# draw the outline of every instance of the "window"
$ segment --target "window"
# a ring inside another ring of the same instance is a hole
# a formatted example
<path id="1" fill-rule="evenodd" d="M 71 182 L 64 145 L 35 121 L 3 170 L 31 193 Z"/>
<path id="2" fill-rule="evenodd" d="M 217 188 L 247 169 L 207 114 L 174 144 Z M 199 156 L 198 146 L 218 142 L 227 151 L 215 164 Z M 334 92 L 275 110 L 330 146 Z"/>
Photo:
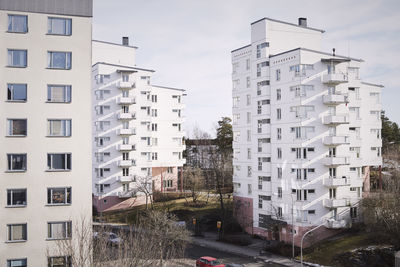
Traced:
<path id="1" fill-rule="evenodd" d="M 48 222 L 48 239 L 64 239 L 71 238 L 71 225 L 72 225 L 71 221 L 68 221 L 64 222 Z"/>
<path id="2" fill-rule="evenodd" d="M 8 49 L 8 66 L 11 67 L 27 67 L 27 50 L 20 50 L 12 49 Z"/>
<path id="3" fill-rule="evenodd" d="M 48 129 L 48 136 L 55 136 L 64 137 L 71 136 L 71 120 L 58 120 L 49 119 L 47 123 Z"/>
<path id="4" fill-rule="evenodd" d="M 67 187 L 63 188 L 48 188 L 47 191 L 47 204 L 50 205 L 60 205 L 71 204 L 71 187 Z"/>
<path id="5" fill-rule="evenodd" d="M 47 67 L 51 69 L 71 69 L 72 52 L 60 52 L 48 51 L 47 56 L 48 54 L 48 58 Z"/>
<path id="6" fill-rule="evenodd" d="M 251 122 L 251 113 L 249 112 L 247 112 L 247 124 L 250 124 Z"/>
<path id="7" fill-rule="evenodd" d="M 8 171 L 26 171 L 27 167 L 27 159 L 26 154 L 7 154 L 8 166 Z"/>
<path id="8" fill-rule="evenodd" d="M 350 217 L 353 218 L 357 218 L 357 207 L 350 207 Z"/>
<path id="9" fill-rule="evenodd" d="M 247 171 L 247 176 L 250 177 L 252 176 L 252 167 L 250 166 L 248 166 Z"/>
<path id="10" fill-rule="evenodd" d="M 7 267 L 27 267 L 27 259 L 13 259 L 11 260 L 7 260 Z"/>
<path id="11" fill-rule="evenodd" d="M 47 88 L 47 100 L 48 102 L 65 103 L 70 103 L 71 101 L 71 86 L 69 85 L 48 85 Z"/>
<path id="12" fill-rule="evenodd" d="M 153 131 L 157 131 L 157 127 L 158 128 L 156 123 L 152 123 L 154 124 L 151 124 L 151 130 Z"/>
<path id="13" fill-rule="evenodd" d="M 70 256 L 58 256 L 56 257 L 48 257 L 48 267 L 71 267 L 72 265 L 72 261 Z"/>
<path id="14" fill-rule="evenodd" d="M 247 151 L 247 159 L 251 159 L 251 148 L 248 148 Z"/>
<path id="15" fill-rule="evenodd" d="M 248 184 L 248 194 L 251 195 L 252 193 L 252 185 L 250 184 Z"/>
<path id="16" fill-rule="evenodd" d="M 276 81 L 279 81 L 281 77 L 281 71 L 282 70 L 278 69 L 276 71 Z"/>
<path id="17" fill-rule="evenodd" d="M 25 84 L 7 84 L 7 100 L 10 101 L 27 101 L 27 85 Z"/>
<path id="18" fill-rule="evenodd" d="M 276 93 L 277 100 L 281 100 L 281 89 L 278 89 L 277 88 Z"/>
<path id="19" fill-rule="evenodd" d="M 278 198 L 282 198 L 282 187 L 278 187 Z"/>
<path id="20" fill-rule="evenodd" d="M 95 170 L 97 178 L 105 177 L 106 173 L 106 172 L 110 172 L 110 168 L 95 168 Z"/>
<path id="21" fill-rule="evenodd" d="M 269 43 L 267 42 L 263 42 L 265 43 L 262 43 L 258 45 L 257 45 L 256 49 L 257 48 L 256 54 L 256 58 L 260 58 L 261 56 L 261 49 L 268 47 L 269 47 Z"/>
<path id="22" fill-rule="evenodd" d="M 248 107 L 251 103 L 251 96 L 249 93 L 247 96 L 246 94 L 247 102 Z"/>
<path id="23" fill-rule="evenodd" d="M 8 32 L 20 33 L 24 33 L 28 32 L 28 17 L 24 15 L 8 15 Z"/>
<path id="24" fill-rule="evenodd" d="M 26 136 L 27 134 L 27 120 L 25 119 L 8 119 L 7 122 L 7 127 L 8 127 L 7 131 L 7 135 L 10 136 Z"/>
<path id="25" fill-rule="evenodd" d="M 250 143 L 251 139 L 251 130 L 247 130 L 247 141 L 249 141 Z"/>
<path id="26" fill-rule="evenodd" d="M 27 241 L 27 224 L 9 224 L 11 225 L 7 225 L 7 241 Z"/>
<path id="27" fill-rule="evenodd" d="M 277 119 L 280 120 L 282 116 L 282 113 L 280 108 L 278 108 L 277 111 Z"/>
<path id="28" fill-rule="evenodd" d="M 54 17 L 49 17 L 48 20 L 48 34 L 61 35 L 71 35 L 72 33 L 72 21 L 71 19 Z"/>
<path id="29" fill-rule="evenodd" d="M 246 77 L 246 87 L 249 88 L 251 84 L 250 83 L 250 77 Z"/>
<path id="30" fill-rule="evenodd" d="M 277 128 L 277 140 L 281 140 L 282 136 L 282 129 L 281 128 Z"/>
<path id="31" fill-rule="evenodd" d="M 233 97 L 233 107 L 235 108 L 239 106 L 240 97 Z"/>
<path id="32" fill-rule="evenodd" d="M 157 95 L 151 95 L 151 101 L 155 103 L 157 102 Z"/>
<path id="33" fill-rule="evenodd" d="M 25 189 L 8 189 L 7 192 L 7 206 L 26 206 L 27 204 L 27 190 Z"/>
<path id="34" fill-rule="evenodd" d="M 313 215 L 315 215 L 315 210 L 308 210 L 308 214 Z"/>
<path id="35" fill-rule="evenodd" d="M 152 160 L 158 160 L 158 153 L 157 152 L 153 152 L 152 155 Z"/>
<path id="36" fill-rule="evenodd" d="M 250 70 L 250 59 L 246 59 L 246 70 Z"/>
<path id="37" fill-rule="evenodd" d="M 281 148 L 277 148 L 277 158 L 280 159 L 282 158 L 282 149 Z"/>
<path id="38" fill-rule="evenodd" d="M 279 167 L 277 169 L 277 176 L 278 178 L 282 178 L 282 169 L 283 168 Z"/>
<path id="39" fill-rule="evenodd" d="M 48 154 L 47 157 L 47 162 L 48 170 L 53 170 L 66 171 L 71 170 L 71 154 L 69 153 L 59 153 L 55 154 Z"/>

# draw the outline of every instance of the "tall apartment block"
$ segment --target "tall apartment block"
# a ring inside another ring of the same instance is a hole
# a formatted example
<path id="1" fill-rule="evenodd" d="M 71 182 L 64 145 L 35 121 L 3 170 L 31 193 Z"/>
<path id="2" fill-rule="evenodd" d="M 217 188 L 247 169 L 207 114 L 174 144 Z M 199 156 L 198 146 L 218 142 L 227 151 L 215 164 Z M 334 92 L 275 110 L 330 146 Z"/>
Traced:
<path id="1" fill-rule="evenodd" d="M 22 0 L 16 1 L 0 0 L 0 75 L 1 79 L 0 88 L 0 148 L 0 266 L 71 266 L 71 254 L 61 254 L 56 248 L 56 240 L 74 238 L 82 217 L 91 223 L 91 142 L 91 117 L 90 113 L 91 57 L 92 0 L 70 0 L 66 1 L 44 0 L 38 1 Z"/>
<path id="2" fill-rule="evenodd" d="M 93 169 L 92 167 L 94 197 L 93 202 L 99 211 L 110 209 L 121 209 L 146 202 L 145 191 L 150 192 L 156 191 L 165 192 L 178 191 L 178 177 L 181 173 L 181 168 L 185 162 L 182 151 L 186 148 L 183 142 L 184 104 L 185 90 L 150 84 L 154 70 L 145 69 L 136 67 L 135 58 L 137 47 L 130 46 L 128 37 L 123 37 L 122 45 L 100 41 L 93 41 L 92 93 L 93 149 Z"/>
<path id="3" fill-rule="evenodd" d="M 247 231 L 267 238 L 291 243 L 293 233 L 296 245 L 300 245 L 301 236 L 313 227 L 324 224 L 314 236 L 314 240 L 325 238 L 348 226 L 359 217 L 358 205 L 364 193 L 369 191 L 369 179 L 371 167 L 382 165 L 381 150 L 381 96 L 382 86 L 364 82 L 360 78 L 359 71 L 362 60 L 336 55 L 334 48 L 332 53 L 321 52 L 321 38 L 324 31 L 308 27 L 306 18 L 302 18 L 295 24 L 264 18 L 251 24 L 251 44 L 232 51 L 233 80 L 234 182 L 235 215 Z"/>

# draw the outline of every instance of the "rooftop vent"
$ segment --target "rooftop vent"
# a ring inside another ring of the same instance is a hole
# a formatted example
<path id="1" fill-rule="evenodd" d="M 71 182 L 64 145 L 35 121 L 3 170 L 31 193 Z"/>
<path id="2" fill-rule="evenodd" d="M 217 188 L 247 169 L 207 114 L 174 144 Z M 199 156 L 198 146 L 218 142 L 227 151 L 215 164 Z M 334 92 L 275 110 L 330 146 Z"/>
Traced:
<path id="1" fill-rule="evenodd" d="M 122 45 L 127 46 L 129 46 L 129 37 L 122 37 Z"/>
<path id="2" fill-rule="evenodd" d="M 335 56 L 335 48 L 333 48 L 332 51 L 332 55 Z"/>
<path id="3" fill-rule="evenodd" d="M 298 18 L 298 25 L 302 27 L 307 27 L 307 18 Z"/>

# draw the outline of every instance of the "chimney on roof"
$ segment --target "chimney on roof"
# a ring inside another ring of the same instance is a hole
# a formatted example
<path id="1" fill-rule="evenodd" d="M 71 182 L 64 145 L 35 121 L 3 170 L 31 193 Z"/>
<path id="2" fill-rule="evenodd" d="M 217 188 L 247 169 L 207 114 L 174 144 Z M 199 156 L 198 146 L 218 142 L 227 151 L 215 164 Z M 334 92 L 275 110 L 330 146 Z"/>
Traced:
<path id="1" fill-rule="evenodd" d="M 307 27 L 307 18 L 301 17 L 299 18 L 298 19 L 298 25 L 302 27 Z"/>
<path id="2" fill-rule="evenodd" d="M 332 51 L 332 55 L 335 56 L 335 48 L 333 48 Z"/>
<path id="3" fill-rule="evenodd" d="M 129 37 L 122 37 L 122 45 L 127 46 L 129 46 Z"/>

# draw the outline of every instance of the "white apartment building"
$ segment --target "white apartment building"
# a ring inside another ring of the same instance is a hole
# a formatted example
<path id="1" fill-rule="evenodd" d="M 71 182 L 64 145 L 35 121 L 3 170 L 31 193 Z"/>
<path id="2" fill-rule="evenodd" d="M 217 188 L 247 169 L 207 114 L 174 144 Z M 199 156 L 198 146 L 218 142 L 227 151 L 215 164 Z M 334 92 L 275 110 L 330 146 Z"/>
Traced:
<path id="1" fill-rule="evenodd" d="M 143 190 L 169 192 L 178 190 L 178 177 L 185 160 L 182 155 L 185 148 L 183 141 L 184 133 L 183 127 L 185 106 L 183 102 L 186 90 L 154 85 L 150 83 L 154 70 L 145 69 L 136 67 L 135 56 L 137 47 L 130 46 L 128 37 L 123 37 L 123 44 L 117 44 L 100 41 L 93 41 L 92 94 L 93 150 L 93 166 L 92 170 L 94 198 L 93 202 L 99 211 L 110 209 L 121 209 L 132 206 L 145 203 L 146 199 Z"/>
<path id="2" fill-rule="evenodd" d="M 0 75 L 1 79 L 0 88 L 0 149 L 0 266 L 71 266 L 71 254 L 61 254 L 56 248 L 56 239 L 75 239 L 82 217 L 91 223 L 91 156 L 91 145 L 88 141 L 91 137 L 90 93 L 91 83 L 91 48 L 92 0 L 70 0 L 66 1 L 44 0 L 39 1 L 21 0 L 0 0 Z"/>
<path id="3" fill-rule="evenodd" d="M 246 231 L 270 238 L 290 243 L 294 233 L 296 245 L 300 245 L 301 236 L 308 230 L 321 224 L 326 224 L 313 237 L 319 239 L 335 234 L 337 230 L 348 226 L 359 214 L 358 205 L 363 193 L 369 191 L 369 167 L 381 165 L 381 94 L 383 86 L 362 82 L 359 73 L 362 60 L 329 53 L 320 52 L 322 30 L 307 27 L 307 20 L 302 18 L 295 24 L 265 18 L 251 24 L 251 44 L 232 51 L 234 159 L 234 195 L 236 216 Z"/>

